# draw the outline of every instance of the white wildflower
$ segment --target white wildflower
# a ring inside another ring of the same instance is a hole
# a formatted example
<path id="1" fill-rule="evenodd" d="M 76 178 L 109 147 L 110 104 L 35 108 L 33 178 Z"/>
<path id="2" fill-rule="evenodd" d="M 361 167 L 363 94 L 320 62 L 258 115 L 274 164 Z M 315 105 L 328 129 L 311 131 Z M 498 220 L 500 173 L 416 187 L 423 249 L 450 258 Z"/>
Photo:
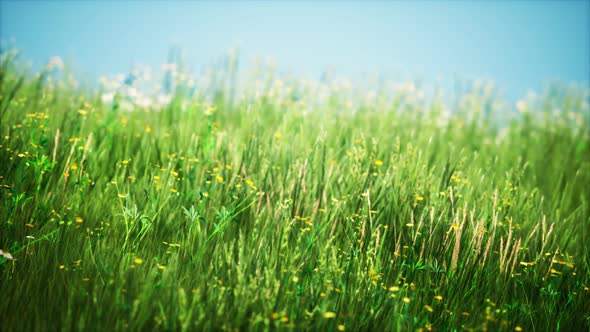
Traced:
<path id="1" fill-rule="evenodd" d="M 9 260 L 14 260 L 13 256 L 8 252 L 4 250 L 0 249 L 0 256 L 2 256 Z"/>
<path id="2" fill-rule="evenodd" d="M 158 103 L 161 105 L 165 105 L 170 103 L 172 98 L 171 99 L 171 95 L 160 95 L 158 98 Z"/>
<path id="3" fill-rule="evenodd" d="M 102 94 L 101 99 L 103 103 L 112 103 L 114 99 L 114 92 L 107 92 Z"/>
<path id="4" fill-rule="evenodd" d="M 49 61 L 47 66 L 47 70 L 53 70 L 54 68 L 58 69 L 63 70 L 64 66 L 64 63 L 62 59 L 58 56 L 53 56 Z"/>

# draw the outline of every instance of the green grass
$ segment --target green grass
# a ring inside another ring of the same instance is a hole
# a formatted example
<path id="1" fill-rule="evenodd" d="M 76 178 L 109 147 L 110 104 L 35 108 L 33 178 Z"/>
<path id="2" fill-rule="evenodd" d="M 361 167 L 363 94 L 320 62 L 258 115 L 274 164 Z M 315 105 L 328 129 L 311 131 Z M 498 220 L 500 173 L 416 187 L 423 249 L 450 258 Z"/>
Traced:
<path id="1" fill-rule="evenodd" d="M 289 81 L 266 88 L 257 96 L 252 85 L 244 88 L 245 98 L 230 98 L 235 92 L 221 79 L 193 97 L 180 87 L 169 105 L 158 111 L 137 107 L 131 112 L 101 101 L 100 95 L 72 87 L 68 78 L 50 82 L 47 75 L 31 77 L 11 57 L 3 57 L 0 73 L 0 246 L 17 260 L 0 259 L 0 324 L 3 330 L 281 330 L 348 331 L 451 330 L 501 331 L 588 330 L 590 318 L 590 124 L 587 89 L 553 89 L 526 104 L 526 112 L 519 112 L 486 89 L 474 89 L 454 104 L 436 97 L 421 100 L 415 91 L 382 89 L 373 100 L 333 89 L 323 97 L 301 82 Z M 280 88 L 297 90 L 297 98 L 274 91 Z M 445 121 L 444 108 L 453 110 Z"/>

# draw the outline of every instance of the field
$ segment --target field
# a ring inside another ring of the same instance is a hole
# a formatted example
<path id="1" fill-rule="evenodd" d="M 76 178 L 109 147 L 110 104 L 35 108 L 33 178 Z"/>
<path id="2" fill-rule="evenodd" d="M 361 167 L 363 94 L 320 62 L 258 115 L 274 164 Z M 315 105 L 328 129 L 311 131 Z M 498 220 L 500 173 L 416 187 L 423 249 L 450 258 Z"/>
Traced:
<path id="1" fill-rule="evenodd" d="M 588 88 L 558 86 L 514 103 L 505 101 L 487 84 L 477 84 L 455 99 L 424 95 L 415 84 L 376 87 L 374 91 L 359 93 L 346 81 L 311 82 L 292 79 L 279 80 L 271 71 L 262 71 L 256 80 L 237 86 L 231 62 L 204 80 L 191 81 L 170 65 L 164 80 L 171 93 L 158 99 L 139 98 L 131 84 L 94 90 L 79 87 L 59 61 L 32 75 L 10 51 L 2 57 L 0 73 L 0 323 L 2 331 L 111 330 L 175 330 L 446 331 L 588 331 L 590 324 L 590 121 Z"/>

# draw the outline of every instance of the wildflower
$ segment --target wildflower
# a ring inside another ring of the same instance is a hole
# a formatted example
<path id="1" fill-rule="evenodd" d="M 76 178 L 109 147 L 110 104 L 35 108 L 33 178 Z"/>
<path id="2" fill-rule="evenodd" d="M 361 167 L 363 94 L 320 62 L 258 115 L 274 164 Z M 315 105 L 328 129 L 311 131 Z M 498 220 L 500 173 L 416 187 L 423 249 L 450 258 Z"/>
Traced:
<path id="1" fill-rule="evenodd" d="M 338 326 L 338 330 L 341 331 L 345 331 L 345 325 L 343 324 L 339 324 Z"/>
<path id="2" fill-rule="evenodd" d="M 325 312 L 323 316 L 325 317 L 323 318 L 326 318 L 331 319 L 336 317 L 336 313 L 332 312 Z"/>
<path id="3" fill-rule="evenodd" d="M 279 314 L 275 312 L 275 314 L 274 312 L 271 317 L 274 321 L 275 320 L 279 318 Z"/>
<path id="4" fill-rule="evenodd" d="M 218 175 L 217 174 L 216 179 L 219 183 L 222 183 L 224 180 L 222 176 Z"/>
<path id="5" fill-rule="evenodd" d="M 282 137 L 282 133 L 280 132 L 276 132 L 274 136 L 275 136 L 276 139 L 280 139 Z"/>
<path id="6" fill-rule="evenodd" d="M 532 266 L 536 264 L 536 262 L 526 262 L 522 261 L 521 260 L 520 265 L 527 266 Z"/>
<path id="7" fill-rule="evenodd" d="M 105 103 L 109 103 L 113 102 L 115 94 L 113 92 L 110 92 L 102 94 L 101 99 L 102 102 Z"/>
<path id="8" fill-rule="evenodd" d="M 49 61 L 47 65 L 47 70 L 52 70 L 55 68 L 60 70 L 64 68 L 64 63 L 60 56 L 53 56 Z"/>
<path id="9" fill-rule="evenodd" d="M 31 240 L 36 238 L 33 236 L 27 235 L 26 238 Z"/>
<path id="10" fill-rule="evenodd" d="M 135 258 L 134 261 L 135 264 L 142 264 L 143 262 L 144 261 L 140 258 Z"/>
<path id="11" fill-rule="evenodd" d="M 146 126 L 145 128 L 145 132 L 147 133 L 151 133 L 152 129 L 150 126 Z"/>
<path id="12" fill-rule="evenodd" d="M 296 283 L 300 280 L 299 279 L 297 276 L 294 276 L 292 279 L 293 282 Z"/>
<path id="13" fill-rule="evenodd" d="M 383 165 L 383 161 L 381 160 L 375 160 L 374 163 L 376 166 L 381 166 Z"/>
<path id="14" fill-rule="evenodd" d="M 74 219 L 76 223 L 82 223 L 84 221 L 83 218 L 82 218 L 78 216 L 77 215 Z"/>
<path id="15" fill-rule="evenodd" d="M 432 312 L 433 312 L 433 308 L 431 306 L 427 305 L 424 306 L 424 307 L 427 311 Z"/>
<path id="16" fill-rule="evenodd" d="M 123 194 L 119 193 L 118 196 L 119 198 L 123 199 L 127 198 L 127 194 Z"/>
<path id="17" fill-rule="evenodd" d="M 442 301 L 443 297 L 441 295 L 438 295 L 434 296 L 434 300 L 435 299 L 439 301 Z"/>
<path id="18" fill-rule="evenodd" d="M 517 326 L 513 329 L 516 331 L 522 331 L 523 329 L 519 326 Z"/>
<path id="19" fill-rule="evenodd" d="M 409 299 L 411 298 L 405 297 L 401 300 L 406 303 L 410 303 L 411 300 Z"/>
<path id="20" fill-rule="evenodd" d="M 424 197 L 420 195 L 416 195 L 415 198 L 417 201 L 420 201 L 424 200 Z"/>
<path id="21" fill-rule="evenodd" d="M 516 104 L 517 109 L 522 113 L 523 113 L 527 111 L 527 106 L 524 100 L 519 100 Z"/>
<path id="22" fill-rule="evenodd" d="M 169 104 L 172 98 L 171 95 L 160 95 L 158 98 L 158 102 L 160 105 L 164 105 Z"/>
<path id="23" fill-rule="evenodd" d="M 0 256 L 1 256 L 9 260 L 14 260 L 13 256 L 8 252 L 4 250 L 0 249 Z"/>

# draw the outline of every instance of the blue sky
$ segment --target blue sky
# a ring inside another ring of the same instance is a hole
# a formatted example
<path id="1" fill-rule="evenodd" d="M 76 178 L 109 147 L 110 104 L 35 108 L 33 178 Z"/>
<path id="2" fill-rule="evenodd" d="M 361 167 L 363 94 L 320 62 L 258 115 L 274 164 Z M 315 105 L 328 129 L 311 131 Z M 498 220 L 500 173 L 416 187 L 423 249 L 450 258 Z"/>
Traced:
<path id="1" fill-rule="evenodd" d="M 248 66 L 256 56 L 271 57 L 280 69 L 296 75 L 318 77 L 329 67 L 338 75 L 354 78 L 367 73 L 378 73 L 391 80 L 415 78 L 431 83 L 439 79 L 467 79 L 480 78 L 493 80 L 509 95 L 522 95 L 531 88 L 538 89 L 546 81 L 582 82 L 587 85 L 590 78 L 590 1 L 560 2 L 542 1 L 432 1 L 406 2 L 398 1 L 362 2 L 288 2 L 278 1 L 213 2 L 190 1 L 176 2 L 136 1 L 121 2 L 76 1 L 0 1 L 0 35 L 5 46 L 12 41 L 36 67 L 44 63 L 52 56 L 58 55 L 75 63 L 76 72 L 91 80 L 102 74 L 128 72 L 133 64 L 159 65 L 166 62 L 169 46 L 181 45 L 187 61 L 196 72 L 214 62 L 230 48 L 239 47 L 243 65 Z"/>

